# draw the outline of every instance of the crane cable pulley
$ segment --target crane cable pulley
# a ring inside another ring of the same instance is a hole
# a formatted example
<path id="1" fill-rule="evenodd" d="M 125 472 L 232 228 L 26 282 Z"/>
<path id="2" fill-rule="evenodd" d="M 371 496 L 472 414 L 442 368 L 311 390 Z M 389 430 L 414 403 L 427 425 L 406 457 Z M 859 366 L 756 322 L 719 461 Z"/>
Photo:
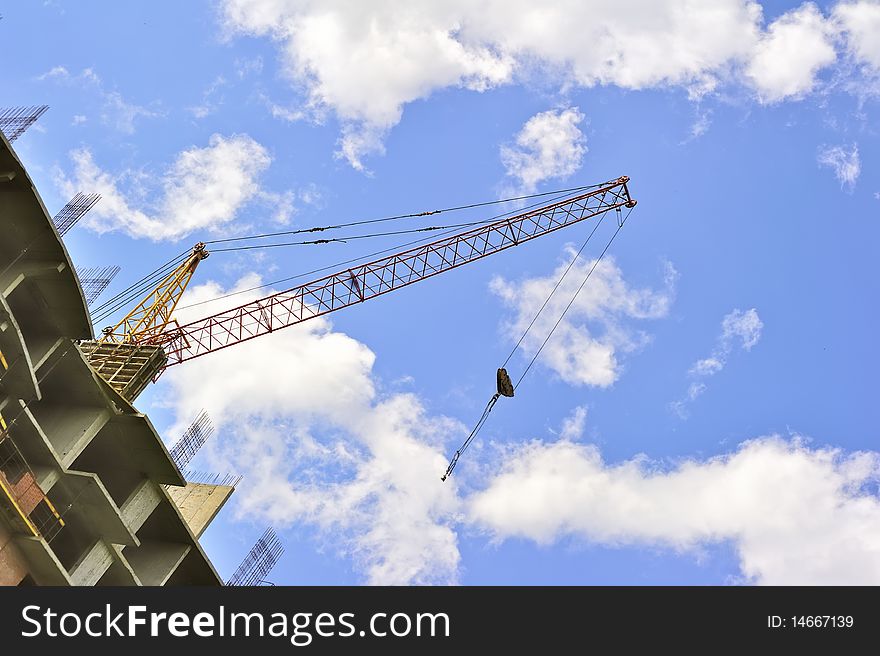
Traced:
<path id="1" fill-rule="evenodd" d="M 453 455 L 445 472 L 440 479 L 445 482 L 452 473 L 462 455 L 478 435 L 501 396 L 514 397 L 515 391 L 528 373 L 603 258 L 625 223 L 634 206 L 629 207 L 627 214 L 623 217 L 621 209 L 617 208 L 617 228 L 555 323 L 515 384 L 512 383 L 505 367 L 548 304 L 600 226 L 605 215 L 601 216 L 588 236 L 552 289 L 513 348 L 496 375 L 496 390 L 471 432 Z"/>

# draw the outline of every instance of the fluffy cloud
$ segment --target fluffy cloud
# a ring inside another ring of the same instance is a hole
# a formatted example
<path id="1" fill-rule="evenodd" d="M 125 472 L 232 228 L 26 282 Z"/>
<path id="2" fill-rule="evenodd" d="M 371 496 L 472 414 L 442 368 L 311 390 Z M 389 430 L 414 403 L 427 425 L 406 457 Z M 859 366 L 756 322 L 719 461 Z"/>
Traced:
<path id="1" fill-rule="evenodd" d="M 831 168 L 843 188 L 849 191 L 853 191 L 861 171 L 861 163 L 857 144 L 848 149 L 843 146 L 827 146 L 820 148 L 817 159 L 820 166 Z"/>
<path id="2" fill-rule="evenodd" d="M 549 368 L 570 384 L 606 387 L 612 385 L 620 375 L 619 354 L 633 351 L 645 344 L 649 336 L 628 326 L 631 321 L 662 318 L 667 314 L 672 301 L 675 272 L 671 265 L 667 265 L 665 290 L 660 291 L 633 288 L 624 280 L 622 272 L 613 259 L 608 257 L 600 262 L 542 352 L 539 363 Z M 559 265 L 550 275 L 512 282 L 496 277 L 491 283 L 491 288 L 516 315 L 502 327 L 504 331 L 513 341 L 518 340 L 577 253 L 571 247 L 566 250 L 567 260 Z M 523 341 L 522 348 L 530 355 L 538 349 L 596 261 L 579 257 Z"/>
<path id="3" fill-rule="evenodd" d="M 744 312 L 736 308 L 722 319 L 722 331 L 720 339 L 722 352 L 725 354 L 729 353 L 732 346 L 738 342 L 742 349 L 749 351 L 760 339 L 763 327 L 763 323 L 760 319 L 755 308 Z"/>
<path id="4" fill-rule="evenodd" d="M 197 105 L 189 107 L 188 110 L 196 119 L 202 119 L 215 113 L 224 102 L 222 91 L 228 84 L 227 80 L 222 76 L 217 76 L 214 80 L 204 91 L 202 95 L 202 101 Z"/>
<path id="5" fill-rule="evenodd" d="M 512 62 L 485 45 L 464 43 L 452 34 L 458 23 L 456 7 L 444 3 L 342 2 L 329 3 L 305 2 L 287 3 L 236 0 L 225 3 L 226 23 L 232 30 L 271 37 L 280 43 L 285 69 L 292 80 L 306 88 L 308 107 L 319 113 L 330 107 L 346 123 L 339 150 L 354 167 L 362 168 L 361 157 L 380 150 L 384 132 L 399 121 L 403 104 L 429 95 L 433 89 L 459 85 L 481 90 L 510 78 Z"/>
<path id="6" fill-rule="evenodd" d="M 571 175 L 579 169 L 586 150 L 586 140 L 578 125 L 584 120 L 584 116 L 576 107 L 558 111 L 552 110 L 537 114 L 529 119 L 516 136 L 514 145 L 506 145 L 501 147 L 501 158 L 508 176 L 517 180 L 519 189 L 528 192 L 534 191 L 539 183 L 552 178 L 563 178 Z"/>
<path id="7" fill-rule="evenodd" d="M 104 124 L 113 127 L 124 134 L 134 134 L 136 121 L 141 118 L 154 118 L 162 116 L 161 112 L 129 102 L 122 95 L 118 90 L 107 91 L 99 75 L 91 68 L 83 69 L 79 74 L 72 74 L 65 66 L 56 66 L 36 78 L 40 81 L 52 81 L 69 86 L 88 87 L 96 90 L 101 102 L 101 119 Z"/>
<path id="8" fill-rule="evenodd" d="M 832 21 L 826 19 L 814 4 L 806 3 L 798 9 L 785 14 L 771 24 L 756 46 L 746 72 L 763 103 L 772 103 L 791 98 L 800 98 L 814 89 L 817 72 L 833 63 L 837 57 L 834 45 L 835 32 Z"/>
<path id="9" fill-rule="evenodd" d="M 158 181 L 146 184 L 150 191 L 157 192 L 158 201 L 152 204 L 138 202 L 147 192 L 145 185 L 146 176 L 129 171 L 114 176 L 100 168 L 87 148 L 72 151 L 73 171 L 70 176 L 58 174 L 59 185 L 68 195 L 82 189 L 100 193 L 103 199 L 83 220 L 83 224 L 98 232 L 121 230 L 134 237 L 147 237 L 154 240 L 178 239 L 198 230 L 218 228 L 232 221 L 240 209 L 260 192 L 259 176 L 269 166 L 271 159 L 266 149 L 247 135 L 222 136 L 215 133 L 205 148 L 193 147 L 180 153 L 174 162 Z"/>
<path id="10" fill-rule="evenodd" d="M 733 350 L 738 346 L 743 350 L 750 351 L 760 339 L 764 325 L 754 307 L 744 312 L 736 308 L 723 318 L 719 335 L 714 349 L 711 355 L 695 362 L 689 371 L 690 376 L 698 379 L 712 376 L 723 370 Z M 671 408 L 682 418 L 688 418 L 687 405 L 697 399 L 707 388 L 706 384 L 698 380 L 690 384 L 684 398 L 671 403 Z"/>
<path id="11" fill-rule="evenodd" d="M 445 466 L 444 445 L 461 438 L 463 428 L 451 420 L 430 415 L 414 394 L 379 394 L 372 372 L 375 355 L 361 343 L 334 330 L 323 317 L 170 369 L 160 383 L 160 392 L 182 422 L 168 433 L 177 434 L 197 409 L 205 407 L 218 425 L 217 437 L 205 447 L 212 468 L 245 473 L 234 500 L 238 517 L 278 525 L 313 526 L 318 541 L 354 562 L 368 584 L 456 583 L 460 567 L 459 531 L 479 529 L 497 540 L 519 537 L 545 544 L 573 536 L 611 547 L 623 544 L 658 546 L 697 555 L 708 544 L 731 540 L 738 550 L 742 574 L 748 581 L 767 584 L 880 583 L 880 506 L 873 487 L 880 478 L 880 455 L 873 453 L 846 454 L 829 448 L 811 448 L 805 440 L 768 437 L 744 443 L 735 452 L 704 460 L 684 460 L 671 467 L 640 456 L 614 465 L 604 462 L 597 448 L 581 442 L 587 417 L 587 408 L 577 407 L 562 424 L 558 442 L 534 441 L 500 450 L 500 463 L 480 467 L 480 487 L 465 497 L 455 478 L 441 484 L 438 475 Z M 759 323 L 748 311 L 730 314 L 721 335 L 737 347 L 752 348 L 760 332 Z M 259 285 L 259 277 L 251 273 L 229 291 L 211 282 L 190 289 L 192 304 Z M 205 306 L 184 308 L 180 318 L 185 322 L 204 312 Z M 238 300 L 250 301 L 258 292 L 247 292 Z"/>
<path id="12" fill-rule="evenodd" d="M 577 406 L 568 418 L 564 418 L 559 435 L 561 439 L 572 441 L 580 439 L 583 434 L 586 422 L 588 411 L 585 406 Z"/>
<path id="13" fill-rule="evenodd" d="M 597 448 L 564 439 L 554 443 L 532 442 L 510 452 L 499 470 L 484 489 L 468 499 L 469 517 L 499 540 L 521 536 L 546 545 L 571 535 L 604 545 L 636 544 L 665 546 L 677 550 L 698 550 L 702 545 L 731 540 L 736 546 L 742 573 L 751 582 L 773 585 L 800 584 L 880 584 L 880 501 L 873 490 L 880 476 L 880 453 L 865 452 L 846 455 L 835 449 L 811 448 L 801 439 L 786 440 L 773 436 L 743 443 L 736 452 L 706 460 L 685 460 L 670 468 L 641 457 L 615 464 L 605 463 Z"/>
<path id="14" fill-rule="evenodd" d="M 801 98 L 816 88 L 819 73 L 837 62 L 839 45 L 875 71 L 880 70 L 880 52 L 875 35 L 880 24 L 880 5 L 870 0 L 840 3 L 827 16 L 809 1 L 764 24 L 762 6 L 751 0 L 623 2 L 556 0 L 536 4 L 527 0 L 451 0 L 441 3 L 430 0 L 414 0 L 404 5 L 390 0 L 224 0 L 223 19 L 227 33 L 269 37 L 277 43 L 284 72 L 305 97 L 304 106 L 273 112 L 277 115 L 322 119 L 330 111 L 342 122 L 338 154 L 360 170 L 365 156 L 383 152 L 385 135 L 400 121 L 404 105 L 446 88 L 463 88 L 480 91 L 541 77 L 562 89 L 608 84 L 631 90 L 678 86 L 694 98 L 702 97 L 723 85 L 752 89 L 764 104 Z"/>
<path id="15" fill-rule="evenodd" d="M 849 48 L 858 60 L 868 66 L 873 74 L 880 74 L 880 40 L 877 35 L 880 34 L 880 3 L 875 0 L 860 0 L 855 2 L 847 2 L 838 4 L 835 8 L 833 14 L 843 30 L 847 33 Z"/>
<path id="16" fill-rule="evenodd" d="M 761 7 L 747 0 L 721 0 L 710 5 L 682 0 L 664 0 L 632 11 L 602 2 L 574 2 L 563 0 L 539 5 L 525 0 L 499 0 L 435 2 L 420 0 L 402 5 L 390 0 L 317 2 L 313 1 L 227 0 L 224 5 L 225 25 L 230 32 L 267 36 L 278 42 L 285 72 L 306 94 L 306 106 L 318 114 L 331 109 L 343 122 L 340 152 L 355 168 L 362 168 L 364 155 L 381 151 L 384 134 L 399 121 L 404 105 L 442 88 L 460 87 L 481 91 L 528 77 L 536 64 L 560 80 L 582 85 L 611 84 L 634 89 L 675 83 L 694 89 L 710 89 L 731 60 L 744 58 L 757 37 Z"/>
<path id="17" fill-rule="evenodd" d="M 446 467 L 445 442 L 459 440 L 463 429 L 455 422 L 428 414 L 417 397 L 410 394 L 379 395 L 371 373 L 375 355 L 364 345 L 333 329 L 325 318 L 318 318 L 169 370 L 161 381 L 166 399 L 182 422 L 200 408 L 207 409 L 218 426 L 218 438 L 206 449 L 214 469 L 238 471 L 246 475 L 236 494 L 239 518 L 257 518 L 283 526 L 309 524 L 332 549 L 355 560 L 369 584 L 451 583 L 456 582 L 460 555 L 451 520 L 459 505 L 454 482 L 441 483 L 439 477 Z M 189 290 L 190 305 L 228 293 L 213 282 Z M 231 292 L 259 286 L 259 278 L 252 274 L 241 279 Z M 182 310 L 182 322 L 204 314 L 203 305 Z M 235 299 L 244 303 L 265 292 L 252 291 Z M 175 435 L 183 424 L 168 431 Z"/>

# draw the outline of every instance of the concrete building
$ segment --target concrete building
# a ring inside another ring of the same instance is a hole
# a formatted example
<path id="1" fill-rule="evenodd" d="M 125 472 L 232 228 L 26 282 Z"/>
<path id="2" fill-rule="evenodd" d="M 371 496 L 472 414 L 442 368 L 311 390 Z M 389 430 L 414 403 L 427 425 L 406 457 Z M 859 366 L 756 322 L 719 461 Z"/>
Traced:
<path id="1" fill-rule="evenodd" d="M 91 366 L 79 343 L 94 339 L 84 296 L 71 259 L 28 175 L 6 138 L 0 133 L 0 585 L 223 585 L 197 539 L 231 494 L 232 486 L 187 485 L 148 417 L 131 405 L 136 393 L 123 395 Z"/>

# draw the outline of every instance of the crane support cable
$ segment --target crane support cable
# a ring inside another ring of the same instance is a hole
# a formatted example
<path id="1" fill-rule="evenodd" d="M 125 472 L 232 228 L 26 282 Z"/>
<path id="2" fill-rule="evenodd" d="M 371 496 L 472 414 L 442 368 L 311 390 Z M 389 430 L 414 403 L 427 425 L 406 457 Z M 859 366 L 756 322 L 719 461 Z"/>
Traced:
<path id="1" fill-rule="evenodd" d="M 118 308 L 115 306 L 122 306 L 130 302 L 130 299 L 139 297 L 142 293 L 151 287 L 153 283 L 157 281 L 181 262 L 190 251 L 187 250 L 170 260 L 153 271 L 132 284 L 127 289 L 123 290 L 94 309 L 93 316 L 99 316 L 105 313 L 108 309 L 112 307 L 111 314 Z"/>
<path id="2" fill-rule="evenodd" d="M 598 184 L 581 186 L 526 195 L 462 205 L 415 213 L 394 215 L 372 219 L 350 221 L 331 225 L 268 233 L 263 233 L 240 237 L 233 237 L 204 241 L 207 245 L 237 241 L 243 241 L 273 237 L 320 232 L 330 230 L 399 220 L 411 218 L 416 218 L 506 203 L 561 194 L 576 193 L 610 184 L 607 182 Z M 212 249 L 216 252 L 219 249 Z"/>
<path id="3" fill-rule="evenodd" d="M 617 228 L 573 295 L 568 303 L 515 384 L 510 389 L 507 373 L 503 366 L 498 371 L 498 389 L 492 397 L 472 430 L 459 448 L 453 455 L 445 472 L 441 478 L 444 482 L 453 472 L 461 456 L 471 444 L 484 426 L 498 399 L 502 396 L 512 396 L 539 357 L 541 353 L 604 257 L 628 218 L 633 208 L 631 206 L 625 217 L 618 219 Z M 514 352 L 519 346 L 547 304 L 571 269 L 573 264 L 577 260 L 598 227 L 598 222 L 577 254 L 558 280 L 545 301 L 514 348 Z M 511 356 L 507 356 L 504 365 L 509 361 Z M 507 381 L 503 385 L 502 380 Z"/>
<path id="4" fill-rule="evenodd" d="M 436 238 L 434 234 L 414 240 L 325 266 L 252 287 L 232 292 L 213 298 L 177 307 L 180 310 L 211 303 L 227 298 L 272 287 L 279 284 L 288 282 L 348 265 L 360 262 L 409 247 L 424 243 Z M 482 224 L 488 224 L 501 218 L 507 217 L 522 211 L 527 211 L 544 204 L 548 200 L 541 200 L 522 207 L 497 214 L 477 223 Z M 549 200 L 554 203 L 568 195 L 569 190 L 561 190 L 557 192 L 547 192 L 558 194 Z M 456 228 L 451 228 L 437 235 L 442 237 L 453 233 Z M 582 188 L 592 188 L 598 185 L 590 185 Z M 219 249 L 211 249 L 216 253 Z"/>
<path id="5" fill-rule="evenodd" d="M 189 254 L 189 248 L 179 254 L 156 269 L 130 285 L 130 286 L 96 308 L 99 309 L 110 305 L 120 298 L 128 293 L 136 287 L 141 285 L 146 281 L 159 276 L 165 271 L 176 266 Z"/>
<path id="6" fill-rule="evenodd" d="M 135 285 L 124 293 L 120 293 L 119 298 L 113 301 L 108 301 L 105 307 L 95 310 L 92 315 L 95 322 L 99 322 L 107 318 L 120 309 L 139 299 L 150 290 L 171 271 L 175 269 L 183 260 L 180 260 L 157 271 Z"/>
<path id="7" fill-rule="evenodd" d="M 427 216 L 532 199 L 541 199 L 531 204 L 478 221 L 414 229 L 357 235 L 338 238 L 216 248 L 211 252 L 226 252 L 299 245 L 318 245 L 351 241 L 379 237 L 446 230 L 484 225 L 503 217 L 548 202 L 547 197 L 552 196 L 551 203 L 568 195 L 608 185 L 610 181 L 605 183 L 586 185 L 489 201 L 468 204 L 415 213 L 395 215 L 373 219 L 344 222 L 332 225 L 203 241 L 208 245 L 252 240 L 289 235 L 313 233 L 344 228 Z M 92 310 L 93 324 L 98 324 L 138 299 L 185 259 L 190 254 L 188 249 Z M 346 264 L 351 264 L 395 249 L 385 249 L 367 255 L 255 287 L 230 293 L 217 298 L 180 307 L 181 309 L 260 289 Z M 422 242 L 425 238 L 403 244 L 404 247 Z"/>
<path id="8" fill-rule="evenodd" d="M 182 260 L 174 265 L 158 271 L 149 278 L 140 283 L 130 291 L 109 306 L 92 314 L 92 318 L 93 324 L 97 325 L 110 317 L 118 311 L 123 309 L 142 298 L 147 293 L 153 290 L 158 283 L 184 261 Z"/>
<path id="9" fill-rule="evenodd" d="M 381 237 L 401 235 L 452 229 L 482 225 L 492 222 L 496 218 L 470 222 L 401 230 L 352 235 L 335 238 L 288 242 L 277 242 L 266 244 L 261 244 L 216 248 L 211 252 L 228 252 L 300 245 L 316 245 L 332 243 L 347 243 L 351 241 Z"/>
<path id="10" fill-rule="evenodd" d="M 594 262 L 592 266 L 579 287 L 548 334 L 514 386 L 514 391 L 518 388 L 529 371 L 570 309 L 588 281 L 604 257 L 622 228 L 630 212 L 625 217 L 619 221 L 618 226 L 598 258 Z"/>
<path id="11" fill-rule="evenodd" d="M 602 215 L 590 233 L 568 265 L 563 273 L 556 282 L 554 286 L 514 346 L 502 365 L 501 368 L 505 368 L 546 307 L 549 302 L 556 292 L 586 247 L 590 242 L 593 236 L 601 225 L 606 215 Z"/>

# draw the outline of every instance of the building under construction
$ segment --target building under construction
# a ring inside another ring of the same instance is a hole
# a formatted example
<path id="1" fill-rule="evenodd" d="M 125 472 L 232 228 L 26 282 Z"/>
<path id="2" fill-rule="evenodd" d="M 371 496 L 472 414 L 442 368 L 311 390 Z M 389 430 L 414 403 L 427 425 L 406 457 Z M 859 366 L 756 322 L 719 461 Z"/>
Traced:
<path id="1" fill-rule="evenodd" d="M 0 460 L 0 585 L 219 585 L 223 583 L 199 543 L 199 537 L 233 491 L 233 484 L 188 483 L 147 416 L 132 406 L 132 400 L 149 381 L 125 374 L 131 367 L 119 362 L 116 368 L 126 384 L 113 386 L 91 366 L 81 346 L 94 341 L 86 296 L 59 233 L 9 140 L 0 133 Z"/>

